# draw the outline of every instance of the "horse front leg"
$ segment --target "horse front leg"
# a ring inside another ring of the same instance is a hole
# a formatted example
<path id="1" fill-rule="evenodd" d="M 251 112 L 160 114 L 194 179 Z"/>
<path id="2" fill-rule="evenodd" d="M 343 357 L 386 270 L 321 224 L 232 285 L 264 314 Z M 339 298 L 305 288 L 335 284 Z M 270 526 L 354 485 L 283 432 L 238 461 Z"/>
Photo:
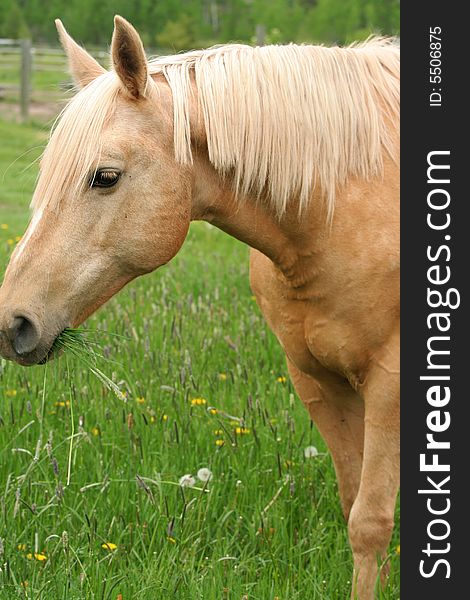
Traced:
<path id="1" fill-rule="evenodd" d="M 393 530 L 395 505 L 399 484 L 399 463 L 400 459 L 399 438 L 399 378 L 398 349 L 387 348 L 377 360 L 368 375 L 361 391 L 365 402 L 365 434 L 363 467 L 359 491 L 353 505 L 348 524 L 350 541 L 354 559 L 354 574 L 352 592 L 352 600 L 373 600 L 378 571 L 378 562 L 384 560 Z"/>
<path id="2" fill-rule="evenodd" d="M 296 391 L 309 412 L 311 418 L 319 430 L 331 453 L 337 477 L 340 498 L 345 518 L 348 522 L 350 511 L 359 489 L 362 466 L 364 427 L 363 403 L 362 399 L 351 387 L 348 382 L 336 375 L 326 370 L 322 371 L 317 379 L 301 371 L 288 359 L 287 362 L 290 375 Z"/>

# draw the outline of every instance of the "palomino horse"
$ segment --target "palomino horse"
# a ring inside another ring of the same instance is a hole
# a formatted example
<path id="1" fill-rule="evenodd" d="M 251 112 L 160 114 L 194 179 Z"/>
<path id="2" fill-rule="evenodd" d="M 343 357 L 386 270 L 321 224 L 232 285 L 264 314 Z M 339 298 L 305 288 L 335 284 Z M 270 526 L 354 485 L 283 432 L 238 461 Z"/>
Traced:
<path id="1" fill-rule="evenodd" d="M 78 91 L 58 119 L 43 157 L 33 201 L 34 213 L 27 231 L 11 257 L 0 294 L 0 354 L 25 366 L 48 360 L 55 337 L 67 326 L 77 326 L 128 282 L 168 262 L 181 248 L 191 220 L 206 220 L 251 246 L 251 284 L 264 316 L 284 348 L 294 386 L 327 443 L 333 458 L 354 558 L 353 598 L 373 599 L 379 561 L 384 558 L 391 536 L 399 477 L 399 257 L 398 150 L 399 50 L 392 42 L 376 39 L 345 49 L 295 45 L 257 48 L 231 45 L 147 61 L 140 38 L 133 26 L 116 16 L 111 51 L 113 69 L 109 73 L 69 37 L 59 20 L 57 25 Z"/>

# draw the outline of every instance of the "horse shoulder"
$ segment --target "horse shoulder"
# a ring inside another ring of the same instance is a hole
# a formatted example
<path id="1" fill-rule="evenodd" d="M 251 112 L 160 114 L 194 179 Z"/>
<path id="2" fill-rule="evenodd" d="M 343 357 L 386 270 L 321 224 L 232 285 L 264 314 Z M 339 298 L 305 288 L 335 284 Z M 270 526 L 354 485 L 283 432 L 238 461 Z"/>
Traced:
<path id="1" fill-rule="evenodd" d="M 255 249 L 250 250 L 250 284 L 258 305 L 270 328 L 274 333 L 290 361 L 302 372 L 315 376 L 324 369 L 309 349 L 305 332 L 305 326 L 309 312 L 307 303 L 303 300 L 292 297 L 289 289 L 282 280 L 273 262 L 263 254 Z"/>

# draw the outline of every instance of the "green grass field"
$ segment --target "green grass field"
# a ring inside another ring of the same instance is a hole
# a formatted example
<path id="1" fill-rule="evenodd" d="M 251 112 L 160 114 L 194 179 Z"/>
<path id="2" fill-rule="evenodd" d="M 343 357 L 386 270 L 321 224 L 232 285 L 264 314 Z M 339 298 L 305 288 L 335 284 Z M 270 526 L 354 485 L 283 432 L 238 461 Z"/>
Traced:
<path id="1" fill-rule="evenodd" d="M 285 600 L 344 600 L 349 594 L 352 560 L 340 507 L 332 463 L 326 448 L 289 382 L 282 352 L 263 320 L 248 286 L 248 248 L 209 226 L 195 223 L 181 252 L 168 266 L 131 284 L 87 322 L 86 329 L 96 330 L 105 358 L 98 365 L 123 390 L 123 400 L 104 387 L 81 363 L 66 355 L 46 365 L 25 369 L 2 360 L 0 366 L 0 598 L 62 599 Z M 4 269 L 12 248 L 28 221 L 28 206 L 37 171 L 35 163 L 47 134 L 37 127 L 0 123 L 0 269 Z M 390 545 L 391 582 L 380 598 L 391 600 L 399 598 L 398 532 Z M 205 467 L 213 471 L 211 481 L 181 488 L 179 478 Z M 318 448 L 319 456 L 305 459 L 304 450 L 310 444 Z"/>

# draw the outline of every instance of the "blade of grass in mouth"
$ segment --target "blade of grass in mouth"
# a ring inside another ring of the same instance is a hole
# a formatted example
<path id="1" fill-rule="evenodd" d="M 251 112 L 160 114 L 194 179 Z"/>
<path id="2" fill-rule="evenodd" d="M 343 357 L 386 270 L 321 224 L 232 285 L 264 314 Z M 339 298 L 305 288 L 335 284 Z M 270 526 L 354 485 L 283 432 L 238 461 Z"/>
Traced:
<path id="1" fill-rule="evenodd" d="M 92 346 L 99 346 L 98 342 L 92 342 L 86 338 L 85 330 L 77 329 L 65 328 L 57 337 L 53 345 L 52 350 L 63 350 L 73 355 L 85 365 L 101 382 L 105 387 L 111 391 L 122 401 L 125 397 L 119 387 L 106 375 L 96 365 L 97 359 L 102 358 L 108 362 L 115 362 L 99 354 Z"/>

